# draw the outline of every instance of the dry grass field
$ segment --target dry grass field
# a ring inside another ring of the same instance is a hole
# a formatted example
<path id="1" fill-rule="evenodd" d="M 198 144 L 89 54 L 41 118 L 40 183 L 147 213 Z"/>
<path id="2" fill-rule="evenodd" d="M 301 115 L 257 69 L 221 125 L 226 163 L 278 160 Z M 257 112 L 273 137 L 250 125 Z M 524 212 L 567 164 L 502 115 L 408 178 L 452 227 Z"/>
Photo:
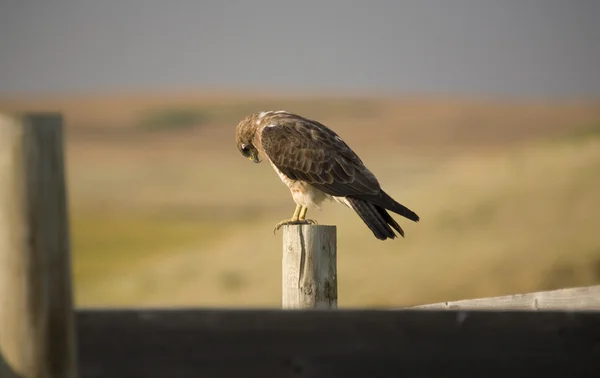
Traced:
<path id="1" fill-rule="evenodd" d="M 51 98 L 1 99 L 0 109 L 19 110 L 62 111 L 67 125 L 67 162 L 72 231 L 76 301 L 79 306 L 174 306 L 178 305 L 276 307 L 280 306 L 281 234 L 273 235 L 272 226 L 295 210 L 290 194 L 267 164 L 253 165 L 236 151 L 233 134 L 236 122 L 248 112 L 269 109 L 284 109 L 315 118 L 335 129 L 357 151 L 391 196 L 418 212 L 423 221 L 415 225 L 396 216 L 406 231 L 406 239 L 382 242 L 377 240 L 353 212 L 336 204 L 326 204 L 322 210 L 308 213 L 320 223 L 338 225 L 339 306 L 344 307 L 392 307 L 600 283 L 600 102 L 568 102 L 411 98 L 341 97 L 307 97 L 180 93 L 159 95 L 129 94 Z"/>

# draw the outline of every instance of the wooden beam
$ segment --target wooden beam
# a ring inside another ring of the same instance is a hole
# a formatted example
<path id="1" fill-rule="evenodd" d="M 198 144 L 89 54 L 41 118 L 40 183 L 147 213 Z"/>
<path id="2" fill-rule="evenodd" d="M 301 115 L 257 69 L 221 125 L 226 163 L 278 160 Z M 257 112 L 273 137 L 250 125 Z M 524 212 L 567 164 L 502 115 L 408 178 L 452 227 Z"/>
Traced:
<path id="1" fill-rule="evenodd" d="M 511 310 L 581 310 L 579 311 L 587 310 L 600 311 L 600 285 L 596 286 L 573 288 L 513 295 L 446 302 L 416 306 L 410 308 L 421 309 L 444 310 L 468 310 L 483 309 L 492 310 L 496 309 Z"/>
<path id="2" fill-rule="evenodd" d="M 62 119 L 60 115 L 46 114 L 11 116 L 0 114 L 0 367 L 4 376 L 29 378 L 56 377 L 76 378 L 75 338 L 73 319 L 69 241 L 63 149 Z"/>
<path id="3" fill-rule="evenodd" d="M 288 225 L 283 227 L 282 289 L 282 307 L 286 309 L 337 308 L 337 274 L 336 251 L 336 227 L 319 225 Z"/>
<path id="4" fill-rule="evenodd" d="M 386 310 L 310 310 L 293 311 L 271 310 L 79 310 L 77 319 L 81 378 L 129 378 L 264 377 L 422 377 L 529 377 L 533 375 L 572 377 L 600 377 L 600 314 L 587 312 L 525 312 Z"/>

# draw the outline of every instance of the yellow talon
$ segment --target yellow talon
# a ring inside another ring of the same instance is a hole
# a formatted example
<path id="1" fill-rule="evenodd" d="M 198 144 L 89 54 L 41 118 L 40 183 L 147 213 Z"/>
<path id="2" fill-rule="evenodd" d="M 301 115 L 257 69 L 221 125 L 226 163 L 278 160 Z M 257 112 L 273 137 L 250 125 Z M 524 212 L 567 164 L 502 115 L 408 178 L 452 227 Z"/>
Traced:
<path id="1" fill-rule="evenodd" d="M 298 224 L 317 224 L 317 222 L 313 220 L 309 219 L 305 219 L 307 208 L 300 205 L 296 205 L 295 211 L 291 219 L 282 221 L 277 224 L 273 231 L 274 235 L 278 229 L 285 225 Z"/>

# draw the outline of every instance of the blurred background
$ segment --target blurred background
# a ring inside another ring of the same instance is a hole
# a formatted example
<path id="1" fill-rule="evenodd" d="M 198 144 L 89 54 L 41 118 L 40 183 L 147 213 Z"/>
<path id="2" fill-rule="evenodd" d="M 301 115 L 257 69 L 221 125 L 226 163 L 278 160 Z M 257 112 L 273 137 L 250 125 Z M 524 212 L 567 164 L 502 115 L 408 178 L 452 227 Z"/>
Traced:
<path id="1" fill-rule="evenodd" d="M 0 109 L 11 111 L 59 111 L 65 116 L 67 168 L 76 305 L 81 306 L 163 306 L 280 307 L 281 299 L 281 234 L 273 235 L 273 225 L 290 217 L 295 207 L 289 192 L 268 164 L 254 165 L 238 153 L 234 140 L 235 124 L 249 112 L 284 109 L 321 121 L 338 132 L 378 177 L 385 191 L 422 216 L 418 225 L 396 216 L 406 232 L 406 239 L 379 242 L 353 211 L 331 202 L 308 215 L 320 223 L 338 225 L 339 307 L 395 307 L 600 283 L 600 2 L 587 0 L 319 1 L 158 1 L 3 0 L 0 4 Z"/>

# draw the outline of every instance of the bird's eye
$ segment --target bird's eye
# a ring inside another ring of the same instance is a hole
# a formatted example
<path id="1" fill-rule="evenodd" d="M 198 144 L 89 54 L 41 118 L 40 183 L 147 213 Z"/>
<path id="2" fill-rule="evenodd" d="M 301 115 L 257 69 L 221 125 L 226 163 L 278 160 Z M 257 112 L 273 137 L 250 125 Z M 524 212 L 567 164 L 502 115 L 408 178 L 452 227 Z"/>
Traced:
<path id="1" fill-rule="evenodd" d="M 249 153 L 250 150 L 248 146 L 249 145 L 243 144 L 242 143 L 241 148 L 242 152 L 245 154 Z"/>

